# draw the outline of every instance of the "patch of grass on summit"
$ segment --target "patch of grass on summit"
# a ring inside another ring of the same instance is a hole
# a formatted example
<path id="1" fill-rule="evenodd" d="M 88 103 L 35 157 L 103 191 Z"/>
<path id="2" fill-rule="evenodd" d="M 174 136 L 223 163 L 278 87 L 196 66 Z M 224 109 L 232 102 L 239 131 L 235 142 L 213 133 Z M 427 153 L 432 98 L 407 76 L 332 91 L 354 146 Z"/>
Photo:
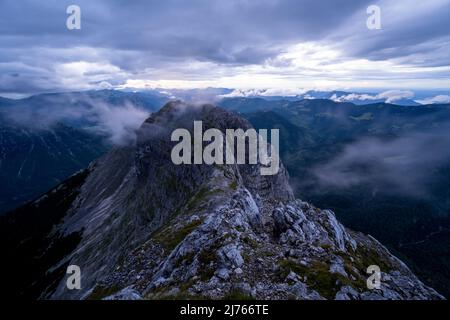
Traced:
<path id="1" fill-rule="evenodd" d="M 312 289 L 316 290 L 319 294 L 327 299 L 334 299 L 337 292 L 344 286 L 350 286 L 354 288 L 359 288 L 360 285 L 359 281 L 353 281 L 340 274 L 330 272 L 328 263 L 320 261 L 313 261 L 310 266 L 305 266 L 298 264 L 290 259 L 284 259 L 279 262 L 280 268 L 279 274 L 284 280 L 291 271 L 292 271 L 301 277 L 306 277 L 306 284 Z"/>
<path id="2" fill-rule="evenodd" d="M 179 229 L 174 231 L 175 232 L 170 232 L 166 229 L 154 236 L 154 240 L 158 242 L 167 250 L 171 251 L 180 243 L 186 238 L 186 236 L 196 229 L 202 222 L 202 220 L 197 220 L 192 222 L 185 225 Z"/>
<path id="3" fill-rule="evenodd" d="M 238 181 L 234 180 L 230 183 L 230 187 L 232 190 L 236 190 L 237 188 L 237 182 Z"/>

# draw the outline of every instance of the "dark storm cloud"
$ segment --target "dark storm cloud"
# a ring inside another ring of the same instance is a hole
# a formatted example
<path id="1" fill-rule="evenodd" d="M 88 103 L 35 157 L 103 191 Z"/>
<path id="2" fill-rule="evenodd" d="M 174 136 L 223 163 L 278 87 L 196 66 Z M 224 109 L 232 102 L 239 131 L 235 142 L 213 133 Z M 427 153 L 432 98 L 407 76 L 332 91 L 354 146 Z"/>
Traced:
<path id="1" fill-rule="evenodd" d="M 221 66 L 260 65 L 267 61 L 277 61 L 276 56 L 285 51 L 288 46 L 307 41 L 321 42 L 338 48 L 350 57 L 373 59 L 402 59 L 407 63 L 419 66 L 437 66 L 448 65 L 449 49 L 448 35 L 449 25 L 448 13 L 449 3 L 439 0 L 429 1 L 437 4 L 418 9 L 407 0 L 388 2 L 379 1 L 383 15 L 383 30 L 373 33 L 365 27 L 367 6 L 375 1 L 353 0 L 318 1 L 314 0 L 207 1 L 193 0 L 144 1 L 102 0 L 98 1 L 24 0 L 2 0 L 0 14 L 0 92 L 35 92 L 77 87 L 73 82 L 62 81 L 65 77 L 58 68 L 59 64 L 81 61 L 97 64 L 92 71 L 97 77 L 80 88 L 86 88 L 101 82 L 116 83 L 147 70 L 154 71 L 170 69 L 176 71 L 178 64 L 188 61 L 210 62 Z M 81 6 L 82 30 L 66 30 L 66 9 L 71 3 Z M 116 66 L 125 74 L 115 75 L 107 72 L 101 77 L 104 68 L 98 64 Z M 404 9 L 398 9 L 396 5 L 405 1 Z M 81 74 L 90 78 L 91 74 Z"/>
<path id="2" fill-rule="evenodd" d="M 363 27 L 364 21 L 356 16 L 349 20 L 350 27 L 343 28 L 342 33 L 333 34 L 331 38 L 338 41 L 346 48 L 347 53 L 356 57 L 363 57 L 373 60 L 400 59 L 402 62 L 413 65 L 433 67 L 440 66 L 450 66 L 450 1 L 446 0 L 418 1 L 413 0 L 391 1 L 382 0 L 375 3 L 381 8 L 382 30 L 373 31 Z M 354 30 L 353 34 L 348 31 Z"/>
<path id="3" fill-rule="evenodd" d="M 271 49 L 274 45 L 282 45 L 292 41 L 317 39 L 327 34 L 356 11 L 365 8 L 367 1 L 349 1 L 337 0 L 327 3 L 309 0 L 301 1 L 183 1 L 179 0 L 159 1 L 75 1 L 82 9 L 82 30 L 70 32 L 65 28 L 65 8 L 74 1 L 16 1 L 6 0 L 2 6 L 0 27 L 2 43 L 10 47 L 50 46 L 55 47 L 88 46 L 127 50 L 143 51 L 171 57 L 196 58 L 225 63 L 257 63 L 274 53 Z"/>

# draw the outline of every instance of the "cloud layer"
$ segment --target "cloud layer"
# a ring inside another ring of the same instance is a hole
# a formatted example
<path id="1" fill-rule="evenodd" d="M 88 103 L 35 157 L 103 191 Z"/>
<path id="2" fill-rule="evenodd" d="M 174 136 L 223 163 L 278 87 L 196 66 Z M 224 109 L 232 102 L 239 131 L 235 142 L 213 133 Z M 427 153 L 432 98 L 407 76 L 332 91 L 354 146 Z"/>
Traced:
<path id="1" fill-rule="evenodd" d="M 369 101 L 382 100 L 388 103 L 394 103 L 397 101 L 404 99 L 410 99 L 414 97 L 414 93 L 411 91 L 393 90 L 389 90 L 376 94 L 367 94 L 351 93 L 346 95 L 338 96 L 335 94 L 329 99 L 339 102 L 356 101 L 354 100 L 365 101 Z"/>
<path id="2" fill-rule="evenodd" d="M 344 188 L 366 185 L 372 186 L 380 192 L 400 193 L 405 195 L 424 196 L 428 195 L 427 185 L 433 178 L 433 173 L 441 166 L 447 164 L 450 158 L 450 137 L 448 131 L 436 130 L 428 133 L 409 133 L 393 139 L 364 138 L 346 146 L 342 152 L 325 164 L 316 167 L 313 171 L 318 180 L 321 187 Z"/>
<path id="3" fill-rule="evenodd" d="M 427 98 L 420 100 L 415 100 L 419 103 L 424 104 L 445 104 L 450 103 L 450 96 L 448 95 L 438 95 L 436 96 Z"/>
<path id="4" fill-rule="evenodd" d="M 142 1 L 104 0 L 94 1 L 80 0 L 75 3 L 81 7 L 81 30 L 68 30 L 65 25 L 67 7 L 73 1 L 48 0 L 44 2 L 3 0 L 0 15 L 0 94 L 12 96 L 48 91 L 77 90 L 105 87 L 188 87 L 225 86 L 235 88 L 343 87 L 440 88 L 450 85 L 450 19 L 450 4 L 448 0 L 416 1 L 409 0 L 391 1 L 342 0 L 326 1 L 303 0 L 219 1 L 194 0 Z M 366 7 L 371 4 L 379 4 L 382 14 L 382 30 L 368 30 L 366 26 Z"/>
<path id="5" fill-rule="evenodd" d="M 0 120 L 7 120 L 8 125 L 18 126 L 18 128 L 24 125 L 27 129 L 42 130 L 50 130 L 56 125 L 60 123 L 68 124 L 72 126 L 84 128 L 89 131 L 107 138 L 109 142 L 115 145 L 126 145 L 134 142 L 136 137 L 136 131 L 150 114 L 150 111 L 135 105 L 127 100 L 123 103 L 115 104 L 108 103 L 104 100 L 90 97 L 84 94 L 66 94 L 62 95 L 39 96 L 37 99 L 27 99 L 19 101 L 14 107 L 4 109 L 0 109 Z"/>

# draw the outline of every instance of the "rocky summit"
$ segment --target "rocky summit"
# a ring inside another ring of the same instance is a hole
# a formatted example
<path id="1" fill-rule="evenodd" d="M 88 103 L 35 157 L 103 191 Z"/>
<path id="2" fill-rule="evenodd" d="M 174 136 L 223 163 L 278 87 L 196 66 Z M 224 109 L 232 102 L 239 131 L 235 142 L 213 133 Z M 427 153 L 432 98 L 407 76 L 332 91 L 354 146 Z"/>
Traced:
<path id="1" fill-rule="evenodd" d="M 229 129 L 250 129 L 250 123 L 236 115 L 211 105 L 188 105 L 177 101 L 168 103 L 158 112 L 151 115 L 140 127 L 135 145 L 115 148 L 84 170 L 34 202 L 11 213 L 5 219 L 5 225 L 20 224 L 23 217 L 40 215 L 45 218 L 38 235 L 35 230 L 33 245 L 13 234 L 8 239 L 17 254 L 27 252 L 40 273 L 30 278 L 29 294 L 44 299 L 251 299 L 443 299 L 441 295 L 425 285 L 398 259 L 372 237 L 344 228 L 330 210 L 322 210 L 295 198 L 289 184 L 287 171 L 281 163 L 278 175 L 260 176 L 260 165 L 174 165 L 169 157 L 174 144 L 169 137 L 174 128 L 185 128 L 192 131 L 194 120 L 201 120 L 206 128 Z M 81 272 L 81 290 L 67 290 L 65 268 L 69 265 L 79 265 Z M 372 264 L 381 269 L 380 289 L 368 289 L 366 281 L 369 276 L 367 269 Z M 13 258 L 12 248 L 8 254 Z"/>

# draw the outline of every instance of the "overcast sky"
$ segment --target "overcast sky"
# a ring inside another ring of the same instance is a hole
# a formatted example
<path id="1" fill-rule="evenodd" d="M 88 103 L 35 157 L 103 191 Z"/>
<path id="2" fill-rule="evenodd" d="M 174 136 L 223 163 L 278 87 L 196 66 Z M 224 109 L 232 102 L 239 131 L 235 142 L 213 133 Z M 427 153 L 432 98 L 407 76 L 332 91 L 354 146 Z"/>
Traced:
<path id="1" fill-rule="evenodd" d="M 314 0 L 204 0 L 127 1 L 35 0 L 0 0 L 0 95 L 12 97 L 42 92 L 91 89 L 105 87 L 122 88 L 126 87 L 147 88 L 159 87 L 174 88 L 218 87 L 241 88 L 276 88 L 280 90 L 290 90 L 298 88 L 341 89 L 351 88 L 422 89 L 450 89 L 450 0 L 391 0 L 387 1 L 343 0 L 324 1 Z M 67 30 L 66 25 L 66 7 L 76 3 L 81 9 L 81 30 Z M 367 7 L 373 3 L 381 8 L 381 30 L 369 30 L 366 25 Z"/>

